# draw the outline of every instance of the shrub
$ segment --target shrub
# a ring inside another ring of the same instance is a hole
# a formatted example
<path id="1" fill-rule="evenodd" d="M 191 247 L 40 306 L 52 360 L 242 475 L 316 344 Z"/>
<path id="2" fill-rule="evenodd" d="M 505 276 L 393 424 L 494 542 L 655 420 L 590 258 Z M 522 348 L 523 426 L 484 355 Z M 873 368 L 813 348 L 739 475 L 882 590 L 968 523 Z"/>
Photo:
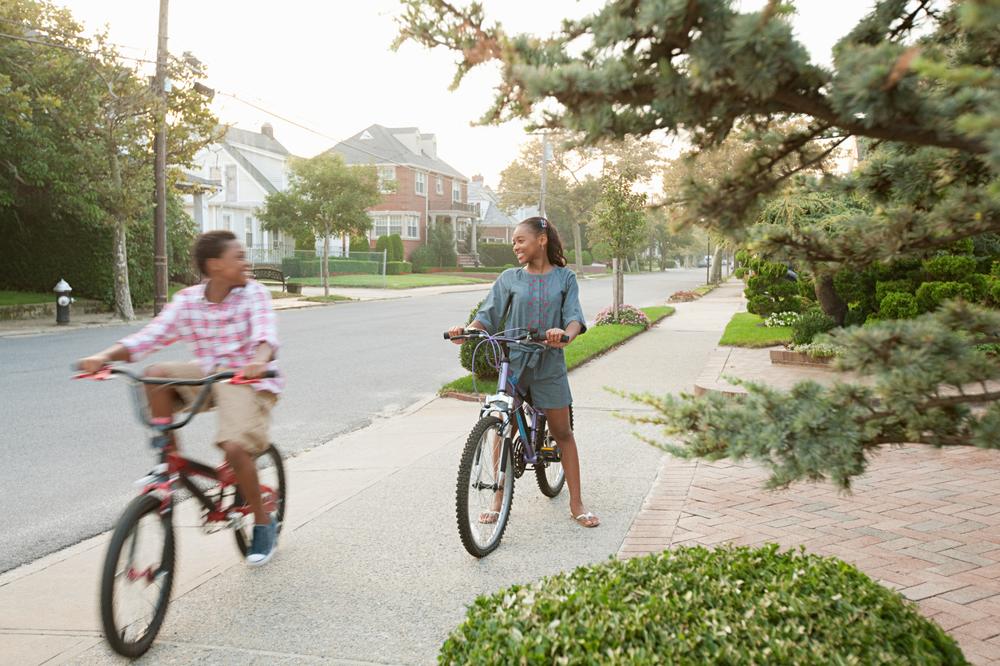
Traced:
<path id="1" fill-rule="evenodd" d="M 996 306 L 996 305 L 1000 305 L 1000 278 L 995 277 L 986 275 L 985 299 L 988 304 Z"/>
<path id="2" fill-rule="evenodd" d="M 491 266 L 502 266 L 506 264 L 512 264 L 516 263 L 516 257 L 513 252 L 511 245 L 505 243 L 503 244 L 479 244 L 478 249 L 479 259 L 481 264 Z"/>
<path id="3" fill-rule="evenodd" d="M 582 254 L 582 264 L 588 266 L 593 264 L 593 257 L 591 252 L 585 249 Z M 575 259 L 576 255 L 575 250 L 568 250 L 565 254 L 567 264 L 572 265 L 576 263 Z"/>
<path id="4" fill-rule="evenodd" d="M 918 307 L 921 312 L 928 312 L 937 308 L 946 301 L 959 297 L 970 302 L 975 300 L 974 288 L 966 283 L 949 281 L 947 282 L 926 282 L 920 285 L 916 293 L 916 299 Z"/>
<path id="5" fill-rule="evenodd" d="M 404 261 L 391 261 L 386 263 L 386 275 L 397 275 L 408 274 L 412 272 L 412 263 Z"/>
<path id="6" fill-rule="evenodd" d="M 631 305 L 622 304 L 619 308 L 618 316 L 615 317 L 610 306 L 600 311 L 595 318 L 595 326 L 614 324 L 635 325 L 639 325 L 648 329 L 651 323 L 647 315 L 641 310 Z"/>
<path id="7" fill-rule="evenodd" d="M 282 271 L 289 277 L 321 277 L 322 258 L 308 259 L 296 257 L 287 257 L 282 259 Z M 337 258 L 330 258 L 328 262 L 328 270 L 330 274 L 343 273 L 368 274 L 377 274 L 381 268 L 381 263 Z"/>
<path id="8" fill-rule="evenodd" d="M 350 241 L 350 247 L 349 245 L 350 252 L 371 252 L 371 245 L 369 239 L 366 237 L 352 237 Z"/>
<path id="9" fill-rule="evenodd" d="M 989 288 L 991 276 L 979 273 L 972 273 L 965 278 L 964 282 L 972 287 L 977 301 L 985 300 L 989 294 Z"/>
<path id="10" fill-rule="evenodd" d="M 390 241 L 388 236 L 379 236 L 376 241 L 375 247 L 375 251 L 379 253 L 386 252 L 386 256 L 387 260 L 392 260 L 390 251 L 389 250 Z"/>
<path id="11" fill-rule="evenodd" d="M 673 293 L 669 298 L 669 302 L 688 302 L 696 300 L 702 296 L 695 291 L 686 291 L 682 290 Z"/>
<path id="12" fill-rule="evenodd" d="M 887 294 L 894 292 L 899 292 L 912 294 L 914 290 L 913 282 L 903 279 L 891 280 L 877 281 L 875 287 L 875 299 L 876 303 L 881 304 Z"/>
<path id="13" fill-rule="evenodd" d="M 399 234 L 393 234 L 388 237 L 387 256 L 387 261 L 398 262 L 404 261 L 404 255 L 405 251 L 402 239 Z"/>
<path id="14" fill-rule="evenodd" d="M 836 322 L 822 311 L 818 309 L 811 309 L 802 314 L 792 325 L 792 329 L 793 333 L 792 340 L 794 344 L 804 344 L 811 343 L 816 336 L 829 331 L 836 327 Z"/>
<path id="15" fill-rule="evenodd" d="M 592 259 L 595 262 L 603 264 L 610 264 L 612 259 L 609 245 L 606 243 L 600 242 L 602 243 L 597 243 L 591 246 Z"/>
<path id="16" fill-rule="evenodd" d="M 923 270 L 930 281 L 953 282 L 965 281 L 976 269 L 976 258 L 969 256 L 941 255 L 925 260 L 922 265 Z"/>
<path id="17" fill-rule="evenodd" d="M 748 263 L 751 274 L 746 280 L 745 294 L 748 300 L 748 312 L 765 317 L 777 312 L 799 312 L 803 306 L 797 283 L 787 279 L 788 269 L 784 264 L 753 257 Z"/>
<path id="18" fill-rule="evenodd" d="M 497 663 L 781 664 L 967 664 L 957 643 L 896 591 L 883 587 L 851 565 L 834 558 L 807 554 L 803 551 L 782 552 L 773 544 L 757 549 L 746 547 L 680 547 L 658 554 L 621 561 L 613 559 L 477 598 L 442 646 L 438 659 L 441 664 Z"/>
<path id="19" fill-rule="evenodd" d="M 425 268 L 433 266 L 434 258 L 433 253 L 427 246 L 419 246 L 412 251 L 409 259 L 411 263 L 414 272 L 422 272 Z"/>
<path id="20" fill-rule="evenodd" d="M 886 294 L 880 302 L 879 311 L 879 317 L 882 319 L 909 319 L 917 316 L 918 312 L 917 300 L 912 294 L 903 292 L 893 291 Z"/>
<path id="21" fill-rule="evenodd" d="M 427 248 L 431 250 L 432 262 L 430 265 L 440 267 L 455 267 L 457 264 L 457 255 L 455 250 L 454 237 L 451 225 L 445 224 L 437 224 L 429 230 Z"/>
<path id="22" fill-rule="evenodd" d="M 465 340 L 460 347 L 460 362 L 463 368 L 473 373 L 477 380 L 492 380 L 498 378 L 498 372 L 495 366 L 494 354 L 488 344 L 483 344 L 475 355 L 475 367 L 473 367 L 473 355 L 476 348 L 482 341 L 478 340 Z M 471 311 L 465 325 L 471 324 L 484 301 L 480 301 Z M 506 317 L 502 317 L 497 330 L 503 330 L 506 323 Z"/>

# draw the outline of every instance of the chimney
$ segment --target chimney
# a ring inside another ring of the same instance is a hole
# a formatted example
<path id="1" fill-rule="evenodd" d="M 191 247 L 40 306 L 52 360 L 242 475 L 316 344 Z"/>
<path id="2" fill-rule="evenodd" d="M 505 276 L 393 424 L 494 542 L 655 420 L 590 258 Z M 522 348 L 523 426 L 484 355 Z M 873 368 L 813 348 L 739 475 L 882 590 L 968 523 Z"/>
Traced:
<path id="1" fill-rule="evenodd" d="M 261 127 L 261 134 L 262 134 L 274 140 L 273 126 L 269 123 L 264 123 Z"/>
<path id="2" fill-rule="evenodd" d="M 483 185 L 484 183 L 484 178 L 481 174 L 477 174 L 472 177 L 472 182 L 477 183 L 475 184 Z"/>

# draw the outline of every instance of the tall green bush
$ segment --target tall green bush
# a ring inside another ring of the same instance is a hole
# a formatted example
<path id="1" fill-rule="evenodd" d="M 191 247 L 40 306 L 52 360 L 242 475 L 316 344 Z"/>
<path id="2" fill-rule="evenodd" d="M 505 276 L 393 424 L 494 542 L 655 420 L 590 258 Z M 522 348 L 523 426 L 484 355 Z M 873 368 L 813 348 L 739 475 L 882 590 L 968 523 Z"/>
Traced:
<path id="1" fill-rule="evenodd" d="M 918 307 L 916 299 L 912 294 L 903 292 L 888 292 L 884 296 L 880 303 L 879 312 L 880 319 L 909 319 L 917 316 L 918 312 Z"/>
<path id="2" fill-rule="evenodd" d="M 517 264 L 516 257 L 513 252 L 511 245 L 506 243 L 502 244 L 490 244 L 480 243 L 478 248 L 480 263 L 486 266 L 503 266 L 509 264 Z"/>
<path id="3" fill-rule="evenodd" d="M 370 242 L 367 236 L 356 236 L 351 238 L 349 247 L 351 252 L 371 252 L 371 247 Z"/>
<path id="4" fill-rule="evenodd" d="M 403 242 L 399 234 L 393 234 L 388 237 L 388 261 L 397 262 L 403 261 L 405 252 Z"/>
<path id="5" fill-rule="evenodd" d="M 379 236 L 376 241 L 375 251 L 379 253 L 385 252 L 387 256 L 387 260 L 392 260 L 389 256 L 390 251 L 389 249 L 390 243 L 389 236 Z"/>
<path id="6" fill-rule="evenodd" d="M 428 236 L 428 242 L 426 246 L 430 251 L 432 259 L 432 265 L 438 267 L 455 267 L 457 264 L 457 254 L 454 247 L 454 237 L 451 226 L 447 224 L 437 224 L 430 229 Z"/>
<path id="7" fill-rule="evenodd" d="M 853 566 L 835 558 L 812 555 L 802 551 L 780 552 L 776 544 L 757 549 L 745 547 L 680 547 L 658 554 L 624 560 L 613 559 L 477 598 L 444 643 L 438 658 L 440 664 L 933 664 L 956 665 L 968 663 L 954 640 L 897 592 L 878 584 Z"/>
<path id="8" fill-rule="evenodd" d="M 748 274 L 746 281 L 745 295 L 748 301 L 747 311 L 765 317 L 776 312 L 799 312 L 802 307 L 802 300 L 798 293 L 796 282 L 789 280 L 787 276 L 788 268 L 783 264 L 755 257 L 747 262 Z"/>

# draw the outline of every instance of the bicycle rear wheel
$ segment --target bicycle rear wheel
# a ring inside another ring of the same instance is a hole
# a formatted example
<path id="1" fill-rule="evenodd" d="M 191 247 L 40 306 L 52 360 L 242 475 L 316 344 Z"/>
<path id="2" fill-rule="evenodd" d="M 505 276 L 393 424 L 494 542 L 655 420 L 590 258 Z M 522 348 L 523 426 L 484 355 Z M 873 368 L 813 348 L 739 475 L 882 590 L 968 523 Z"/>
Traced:
<path id="1" fill-rule="evenodd" d="M 534 465 L 537 483 L 542 494 L 550 498 L 553 498 L 559 495 L 565 483 L 565 474 L 561 462 L 555 461 L 543 461 L 539 458 L 539 462 Z M 573 427 L 574 421 L 572 405 L 569 406 L 571 428 Z M 545 438 L 552 439 L 548 432 L 548 425 L 546 424 Z"/>
<path id="2" fill-rule="evenodd" d="M 469 553 L 478 558 L 486 556 L 498 547 L 508 523 L 514 488 L 514 475 L 513 454 L 510 447 L 503 447 L 504 435 L 503 426 L 499 418 L 491 416 L 481 418 L 469 435 L 460 460 L 456 492 L 456 512 L 458 528 L 462 543 Z"/>
<path id="3" fill-rule="evenodd" d="M 101 583 L 101 617 L 104 634 L 113 650 L 119 654 L 131 658 L 139 657 L 150 648 L 163 623 L 169 603 L 174 574 L 175 550 L 171 513 L 160 514 L 161 500 L 155 496 L 147 494 L 134 499 L 128 506 L 116 525 L 106 554 Z"/>
<path id="4" fill-rule="evenodd" d="M 277 522 L 277 531 L 280 535 L 284 519 L 287 495 L 287 486 L 285 472 L 281 455 L 277 448 L 272 443 L 268 449 L 256 458 L 258 478 L 261 489 L 262 498 L 266 507 L 269 497 L 273 500 L 275 510 L 273 514 Z M 248 514 L 241 522 L 238 528 L 234 530 L 234 534 L 237 546 L 241 554 L 246 557 L 252 542 L 254 521 L 252 514 Z M 246 503 L 238 489 L 234 501 L 234 506 L 240 506 Z"/>

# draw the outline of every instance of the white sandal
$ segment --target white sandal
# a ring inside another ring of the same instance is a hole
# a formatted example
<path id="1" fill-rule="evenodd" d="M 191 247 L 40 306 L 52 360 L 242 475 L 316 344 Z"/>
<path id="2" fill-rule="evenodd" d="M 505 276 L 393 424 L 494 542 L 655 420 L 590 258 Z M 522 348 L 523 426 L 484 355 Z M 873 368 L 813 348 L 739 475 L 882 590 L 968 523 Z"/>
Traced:
<path id="1" fill-rule="evenodd" d="M 598 517 L 591 512 L 587 512 L 574 517 L 575 521 L 582 526 L 588 528 L 594 528 L 601 524 Z M 588 523 L 583 521 L 590 521 L 595 519 L 597 523 Z"/>

